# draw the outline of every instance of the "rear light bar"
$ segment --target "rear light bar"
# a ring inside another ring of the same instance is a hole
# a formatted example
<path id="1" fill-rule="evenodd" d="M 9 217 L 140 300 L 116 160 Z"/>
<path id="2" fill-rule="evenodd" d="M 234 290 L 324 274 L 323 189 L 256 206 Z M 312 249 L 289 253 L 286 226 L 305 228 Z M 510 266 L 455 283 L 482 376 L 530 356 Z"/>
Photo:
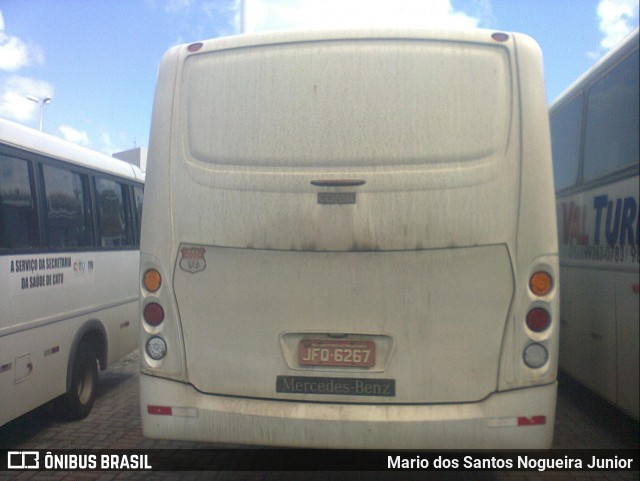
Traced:
<path id="1" fill-rule="evenodd" d="M 487 423 L 488 427 L 497 428 L 525 427 L 545 425 L 547 421 L 546 415 L 535 415 L 530 417 L 528 416 L 507 417 L 495 418 L 489 418 Z"/>
<path id="2" fill-rule="evenodd" d="M 172 408 L 169 406 L 165 406 L 149 405 L 148 404 L 147 409 L 148 414 L 155 415 L 166 415 L 171 416 L 172 414 Z"/>
<path id="3" fill-rule="evenodd" d="M 536 416 L 529 417 L 523 416 L 517 417 L 517 425 L 521 427 L 521 426 L 525 426 L 546 425 L 546 416 L 540 415 Z"/>
<path id="4" fill-rule="evenodd" d="M 151 415 L 169 416 L 182 417 L 198 417 L 198 409 L 191 407 L 172 406 L 154 405 L 147 405 L 147 413 Z"/>

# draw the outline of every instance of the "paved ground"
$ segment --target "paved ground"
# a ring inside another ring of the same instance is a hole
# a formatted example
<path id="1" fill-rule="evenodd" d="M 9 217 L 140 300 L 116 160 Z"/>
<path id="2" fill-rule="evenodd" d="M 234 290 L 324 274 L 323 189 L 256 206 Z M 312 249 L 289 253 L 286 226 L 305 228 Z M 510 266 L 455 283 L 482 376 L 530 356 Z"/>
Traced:
<path id="1" fill-rule="evenodd" d="M 199 443 L 163 441 L 143 439 L 139 417 L 138 384 L 139 353 L 135 352 L 101 375 L 99 394 L 91 414 L 84 420 L 77 422 L 61 422 L 56 418 L 53 406 L 48 405 L 24 416 L 0 428 L 0 449 L 103 449 L 208 448 L 216 446 Z M 636 481 L 640 479 L 638 472 L 541 472 L 432 473 L 404 472 L 399 473 L 263 472 L 184 472 L 180 473 L 90 472 L 23 472 L 18 475 L 0 472 L 0 481 L 11 479 L 41 481 L 68 480 L 192 480 L 201 479 L 263 481 L 288 480 L 385 480 L 389 479 L 406 480 L 444 480 L 529 481 L 549 480 L 564 481 L 621 480 Z M 554 448 L 636 449 L 640 448 L 638 424 L 567 378 L 561 378 L 555 428 Z"/>

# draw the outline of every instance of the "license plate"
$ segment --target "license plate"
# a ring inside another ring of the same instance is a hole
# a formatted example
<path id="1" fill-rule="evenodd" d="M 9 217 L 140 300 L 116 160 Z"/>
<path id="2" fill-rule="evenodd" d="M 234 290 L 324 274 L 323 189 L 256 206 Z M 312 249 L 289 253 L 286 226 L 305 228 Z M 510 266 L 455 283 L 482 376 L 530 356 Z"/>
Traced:
<path id="1" fill-rule="evenodd" d="M 302 339 L 299 344 L 298 357 L 299 364 L 307 366 L 321 366 L 372 367 L 375 363 L 375 345 L 374 341 L 360 340 L 336 339 Z"/>

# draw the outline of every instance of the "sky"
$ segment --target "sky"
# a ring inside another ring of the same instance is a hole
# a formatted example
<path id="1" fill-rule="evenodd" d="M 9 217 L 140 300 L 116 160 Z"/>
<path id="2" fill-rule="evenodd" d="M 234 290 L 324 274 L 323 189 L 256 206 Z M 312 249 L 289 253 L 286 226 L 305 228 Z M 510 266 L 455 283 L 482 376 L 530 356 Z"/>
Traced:
<path id="1" fill-rule="evenodd" d="M 286 28 L 337 28 L 365 26 L 460 28 L 483 28 L 526 33 L 537 40 L 543 50 L 547 99 L 551 102 L 604 54 L 638 26 L 638 0 L 54 0 L 0 0 L 0 116 L 37 129 L 42 112 L 43 131 L 107 154 L 147 146 L 157 70 L 162 54 L 173 45 L 222 36 Z M 52 99 L 41 107 L 44 98 Z"/>

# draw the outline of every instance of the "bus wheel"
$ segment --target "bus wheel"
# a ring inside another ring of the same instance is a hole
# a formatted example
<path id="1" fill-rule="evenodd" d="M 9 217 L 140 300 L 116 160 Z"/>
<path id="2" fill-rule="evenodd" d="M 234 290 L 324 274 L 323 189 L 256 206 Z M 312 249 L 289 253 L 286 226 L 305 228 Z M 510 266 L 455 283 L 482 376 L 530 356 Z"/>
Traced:
<path id="1" fill-rule="evenodd" d="M 91 410 L 96 396 L 96 391 L 98 376 L 97 360 L 92 346 L 87 343 L 81 343 L 78 348 L 74 362 L 71 385 L 69 390 L 65 395 L 63 405 L 63 413 L 67 419 L 78 420 L 87 416 Z"/>

